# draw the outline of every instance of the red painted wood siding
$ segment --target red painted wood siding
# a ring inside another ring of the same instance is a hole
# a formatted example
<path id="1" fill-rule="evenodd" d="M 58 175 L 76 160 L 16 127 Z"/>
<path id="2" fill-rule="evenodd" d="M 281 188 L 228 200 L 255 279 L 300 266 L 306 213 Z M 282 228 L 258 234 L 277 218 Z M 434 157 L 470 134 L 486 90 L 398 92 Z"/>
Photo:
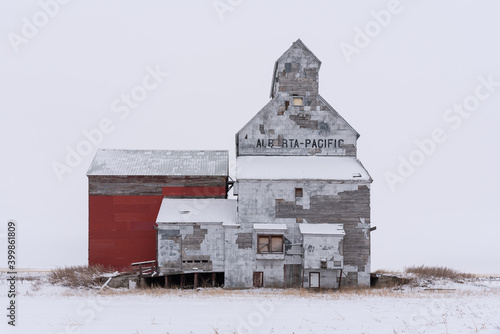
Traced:
<path id="1" fill-rule="evenodd" d="M 162 187 L 162 195 L 170 197 L 226 197 L 226 187 Z"/>
<path id="2" fill-rule="evenodd" d="M 99 264 L 121 268 L 128 267 L 132 262 L 156 260 L 156 231 L 154 227 L 163 196 L 89 196 L 89 265 Z"/>
<path id="3" fill-rule="evenodd" d="M 152 260 L 156 260 L 156 230 L 153 228 L 164 196 L 173 197 L 226 197 L 226 187 L 163 187 L 162 195 L 152 196 L 140 195 L 128 196 L 89 195 L 89 265 L 99 264 L 121 268 L 129 267 L 131 263 Z"/>

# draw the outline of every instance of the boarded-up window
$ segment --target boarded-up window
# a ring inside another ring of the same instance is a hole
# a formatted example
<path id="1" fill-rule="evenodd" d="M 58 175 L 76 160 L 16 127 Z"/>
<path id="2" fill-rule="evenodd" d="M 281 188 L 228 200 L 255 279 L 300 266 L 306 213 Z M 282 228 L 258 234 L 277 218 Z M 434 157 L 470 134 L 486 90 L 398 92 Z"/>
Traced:
<path id="1" fill-rule="evenodd" d="M 303 98 L 301 97 L 293 97 L 293 105 L 296 106 L 302 106 L 303 104 Z"/>
<path id="2" fill-rule="evenodd" d="M 283 253 L 283 236 L 279 235 L 280 236 L 272 235 L 259 235 L 258 238 L 258 250 L 257 248 L 258 253 Z"/>
<path id="3" fill-rule="evenodd" d="M 258 252 L 261 253 L 268 253 L 270 249 L 269 241 L 269 237 L 267 236 L 259 236 L 258 239 Z"/>
<path id="4" fill-rule="evenodd" d="M 282 253 L 283 251 L 283 239 L 280 235 L 279 237 L 271 237 L 271 252 L 276 253 Z"/>

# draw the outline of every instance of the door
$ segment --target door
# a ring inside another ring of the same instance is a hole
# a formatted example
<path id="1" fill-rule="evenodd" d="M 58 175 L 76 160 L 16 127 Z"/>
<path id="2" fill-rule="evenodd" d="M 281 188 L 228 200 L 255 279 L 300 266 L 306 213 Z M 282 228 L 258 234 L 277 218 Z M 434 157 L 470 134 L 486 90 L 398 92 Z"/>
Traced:
<path id="1" fill-rule="evenodd" d="M 320 286 L 320 279 L 319 272 L 310 272 L 309 275 L 309 287 L 312 288 L 319 288 Z"/>
<path id="2" fill-rule="evenodd" d="M 285 264 L 284 267 L 285 285 L 289 288 L 299 288 L 301 284 L 302 272 L 302 265 L 300 264 Z"/>
<path id="3" fill-rule="evenodd" d="M 263 272 L 254 272 L 253 275 L 253 287 L 258 288 L 264 287 L 263 286 Z"/>

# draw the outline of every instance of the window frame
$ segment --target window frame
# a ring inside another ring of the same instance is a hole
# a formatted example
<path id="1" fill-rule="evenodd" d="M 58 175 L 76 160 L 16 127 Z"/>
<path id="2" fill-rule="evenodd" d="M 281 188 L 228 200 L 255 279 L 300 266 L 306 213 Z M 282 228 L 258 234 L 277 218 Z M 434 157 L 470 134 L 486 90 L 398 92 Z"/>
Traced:
<path id="1" fill-rule="evenodd" d="M 303 96 L 292 96 L 292 98 L 291 105 L 296 107 L 300 107 L 304 106 L 304 100 L 305 100 Z"/>
<path id="2" fill-rule="evenodd" d="M 257 254 L 284 254 L 284 237 L 283 235 L 273 234 L 257 234 Z M 281 241 L 281 250 L 279 251 L 273 251 L 273 245 L 272 240 L 274 239 L 278 239 L 278 237 Z M 261 238 L 268 238 L 268 240 L 266 244 L 261 244 L 260 242 Z M 267 247 L 268 251 L 264 251 L 260 250 L 264 247 Z"/>

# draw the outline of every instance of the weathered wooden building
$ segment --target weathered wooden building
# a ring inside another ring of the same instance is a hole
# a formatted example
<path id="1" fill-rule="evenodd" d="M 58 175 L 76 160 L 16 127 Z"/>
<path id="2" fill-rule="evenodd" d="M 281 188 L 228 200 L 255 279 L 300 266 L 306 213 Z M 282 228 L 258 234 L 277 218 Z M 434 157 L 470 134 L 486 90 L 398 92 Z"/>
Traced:
<path id="1" fill-rule="evenodd" d="M 271 100 L 236 134 L 237 178 L 235 193 L 238 197 L 238 233 L 251 235 L 254 241 L 248 250 L 236 249 L 228 254 L 236 259 L 246 257 L 248 261 L 246 266 L 238 267 L 235 274 L 225 279 L 228 286 L 296 286 L 334 288 L 338 286 L 342 276 L 346 283 L 368 286 L 370 281 L 370 194 L 371 178 L 356 156 L 358 134 L 339 113 L 322 98 L 318 90 L 321 61 L 298 39 L 275 63 L 270 96 Z"/>
<path id="2" fill-rule="evenodd" d="M 371 177 L 357 158 L 357 140 L 359 135 L 336 110 L 319 95 L 319 70 L 322 62 L 298 39 L 275 63 L 271 91 L 271 100 L 236 134 L 236 180 L 233 187 L 237 200 L 227 199 L 227 191 L 232 185 L 228 175 L 228 153 L 221 151 L 127 151 L 102 150 L 98 152 L 89 170 L 89 263 L 125 266 L 133 262 L 156 259 L 160 277 L 164 277 L 167 286 L 197 286 L 205 283 L 233 288 L 266 287 L 306 287 L 337 288 L 342 283 L 364 286 L 370 285 L 370 195 Z"/>

